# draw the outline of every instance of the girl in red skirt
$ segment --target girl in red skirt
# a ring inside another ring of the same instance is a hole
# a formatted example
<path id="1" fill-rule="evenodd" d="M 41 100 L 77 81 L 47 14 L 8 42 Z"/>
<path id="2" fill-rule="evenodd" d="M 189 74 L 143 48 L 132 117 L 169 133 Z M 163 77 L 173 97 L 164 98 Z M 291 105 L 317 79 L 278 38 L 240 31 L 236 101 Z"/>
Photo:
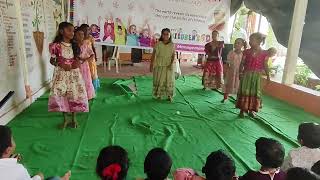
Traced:
<path id="1" fill-rule="evenodd" d="M 221 88 L 221 87 L 223 83 L 223 71 L 222 54 L 222 50 L 224 46 L 224 42 L 223 41 L 219 41 L 217 40 L 219 35 L 218 31 L 213 31 L 212 34 L 212 41 L 206 44 L 205 47 L 205 52 L 207 56 L 207 60 L 204 69 L 202 83 L 204 87 L 204 90 L 208 89 L 212 89 L 215 90 Z"/>

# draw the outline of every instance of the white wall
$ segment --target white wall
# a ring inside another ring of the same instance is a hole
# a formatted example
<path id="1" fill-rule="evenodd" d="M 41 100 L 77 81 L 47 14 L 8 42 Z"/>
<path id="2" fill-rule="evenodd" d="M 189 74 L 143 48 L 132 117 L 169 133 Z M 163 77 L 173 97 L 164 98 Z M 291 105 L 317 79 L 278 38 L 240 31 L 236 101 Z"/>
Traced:
<path id="1" fill-rule="evenodd" d="M 0 40 L 0 94 L 0 100 L 6 95 L 8 91 L 15 91 L 14 95 L 2 109 L 0 109 L 0 124 L 5 124 L 33 102 L 38 97 L 44 93 L 48 88 L 48 83 L 51 78 L 53 69 L 49 62 L 48 44 L 51 42 L 56 32 L 56 22 L 62 21 L 64 17 L 63 6 L 59 5 L 53 0 L 0 0 L 0 6 L 5 7 L 6 11 L 2 14 L 0 14 Z M 37 30 L 44 33 L 43 48 L 43 52 L 41 53 L 37 50 L 35 40 L 33 33 Z M 37 11 L 41 17 L 38 29 L 32 24 L 36 17 L 36 11 L 32 3 L 39 3 Z M 27 94 L 25 90 L 25 86 L 30 86 L 32 93 L 30 98 L 26 98 Z M 61 17 L 54 18 L 54 13 L 56 9 L 57 14 L 61 13 Z"/>

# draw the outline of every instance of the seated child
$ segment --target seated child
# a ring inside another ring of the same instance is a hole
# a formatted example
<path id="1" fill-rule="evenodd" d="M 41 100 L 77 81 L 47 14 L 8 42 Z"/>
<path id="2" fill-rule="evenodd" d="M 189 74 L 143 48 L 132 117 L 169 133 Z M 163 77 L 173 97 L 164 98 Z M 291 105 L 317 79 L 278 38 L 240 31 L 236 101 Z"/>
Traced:
<path id="1" fill-rule="evenodd" d="M 206 177 L 205 178 L 198 175 L 194 170 L 185 168 L 177 169 L 174 173 L 174 179 L 177 180 L 234 180 L 238 178 L 235 175 L 236 169 L 234 161 L 227 155 L 222 151 L 220 150 L 218 151 L 212 152 L 207 158 L 206 162 L 202 170 Z"/>
<path id="2" fill-rule="evenodd" d="M 258 171 L 248 171 L 245 175 L 240 178 L 240 180 L 285 180 L 286 178 L 286 173 L 280 170 L 280 168 L 283 162 L 285 154 L 285 152 L 284 148 L 281 143 L 273 139 L 261 137 L 257 140 L 255 144 L 256 148 L 256 157 L 257 161 L 261 164 L 261 169 Z"/>
<path id="3" fill-rule="evenodd" d="M 163 180 L 167 179 L 171 169 L 172 163 L 171 157 L 169 155 L 166 151 L 160 148 L 155 148 L 150 151 L 149 152 L 146 157 L 144 163 L 144 171 L 147 176 L 148 177 L 144 180 Z"/>
<path id="4" fill-rule="evenodd" d="M 106 147 L 101 150 L 97 160 L 96 170 L 96 174 L 102 179 L 100 180 L 125 180 L 128 172 L 129 164 L 128 154 L 126 150 L 119 146 L 110 146 Z"/>
<path id="5" fill-rule="evenodd" d="M 39 173 L 39 174 L 32 177 L 29 174 L 27 170 L 23 165 L 18 163 L 18 158 L 11 158 L 15 150 L 16 145 L 12 135 L 11 129 L 9 127 L 0 125 L 0 175 L 0 179 L 7 180 L 43 180 L 44 178 L 42 173 Z M 71 176 L 71 172 L 69 171 L 62 177 L 57 177 L 47 178 L 47 180 L 69 180 L 70 176 Z"/>
<path id="6" fill-rule="evenodd" d="M 289 168 L 296 167 L 306 168 L 310 170 L 313 165 L 318 161 L 320 160 L 320 126 L 319 124 L 311 123 L 303 123 L 299 125 L 298 136 L 298 140 L 301 145 L 301 147 L 291 150 L 286 158 L 282 167 L 282 170 L 287 171 Z"/>
<path id="7" fill-rule="evenodd" d="M 315 173 L 320 176 L 320 161 L 317 162 L 312 166 L 311 171 Z"/>
<path id="8" fill-rule="evenodd" d="M 307 169 L 297 167 L 289 169 L 287 173 L 287 177 L 286 180 L 320 180 L 320 177 L 314 173 L 310 171 Z"/>

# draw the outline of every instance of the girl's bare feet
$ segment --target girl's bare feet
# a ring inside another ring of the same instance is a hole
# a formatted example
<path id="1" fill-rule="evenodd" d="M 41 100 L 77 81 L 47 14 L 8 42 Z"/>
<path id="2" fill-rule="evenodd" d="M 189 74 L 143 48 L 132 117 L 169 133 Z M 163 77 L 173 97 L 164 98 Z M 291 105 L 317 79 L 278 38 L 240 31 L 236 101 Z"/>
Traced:
<path id="1" fill-rule="evenodd" d="M 75 119 L 71 121 L 68 125 L 70 128 L 74 128 L 74 129 L 78 128 L 78 123 Z"/>
<path id="2" fill-rule="evenodd" d="M 67 119 L 69 119 L 67 117 L 67 113 L 65 112 L 63 112 L 63 115 L 64 119 L 63 123 L 59 125 L 60 130 L 61 129 L 65 129 L 67 127 L 68 123 L 69 123 Z"/>
<path id="3" fill-rule="evenodd" d="M 64 122 L 61 124 L 59 126 L 60 129 L 64 129 L 68 126 L 69 122 L 68 120 L 64 119 Z"/>
<path id="4" fill-rule="evenodd" d="M 240 119 L 241 118 L 242 118 L 246 117 L 244 116 L 244 112 L 242 110 L 239 114 Z"/>
<path id="5" fill-rule="evenodd" d="M 73 112 L 72 115 L 72 122 L 68 125 L 72 128 L 77 128 L 78 127 L 78 123 L 75 116 L 77 115 Z"/>
<path id="6" fill-rule="evenodd" d="M 71 171 L 68 171 L 62 178 L 61 176 L 61 180 L 69 180 L 71 176 Z"/>
<path id="7" fill-rule="evenodd" d="M 250 113 L 249 111 L 249 116 L 253 118 L 257 117 L 256 116 L 256 114 L 255 113 L 251 111 Z"/>

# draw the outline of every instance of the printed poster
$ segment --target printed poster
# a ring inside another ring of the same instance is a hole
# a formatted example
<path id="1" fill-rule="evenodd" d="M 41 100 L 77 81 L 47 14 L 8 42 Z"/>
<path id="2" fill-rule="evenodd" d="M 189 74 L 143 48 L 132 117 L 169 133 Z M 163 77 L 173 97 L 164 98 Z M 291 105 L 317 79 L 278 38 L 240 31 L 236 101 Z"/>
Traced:
<path id="1" fill-rule="evenodd" d="M 214 30 L 219 31 L 220 36 L 220 40 L 227 40 L 227 21 L 230 15 L 230 0 L 75 0 L 74 23 L 78 26 L 85 23 L 90 25 L 92 35 L 97 42 L 101 42 L 105 44 L 136 47 L 153 47 L 159 41 L 161 29 L 168 27 L 171 31 L 173 41 L 176 45 L 176 49 L 179 51 L 203 52 L 204 46 L 206 43 L 211 41 L 211 32 Z"/>

